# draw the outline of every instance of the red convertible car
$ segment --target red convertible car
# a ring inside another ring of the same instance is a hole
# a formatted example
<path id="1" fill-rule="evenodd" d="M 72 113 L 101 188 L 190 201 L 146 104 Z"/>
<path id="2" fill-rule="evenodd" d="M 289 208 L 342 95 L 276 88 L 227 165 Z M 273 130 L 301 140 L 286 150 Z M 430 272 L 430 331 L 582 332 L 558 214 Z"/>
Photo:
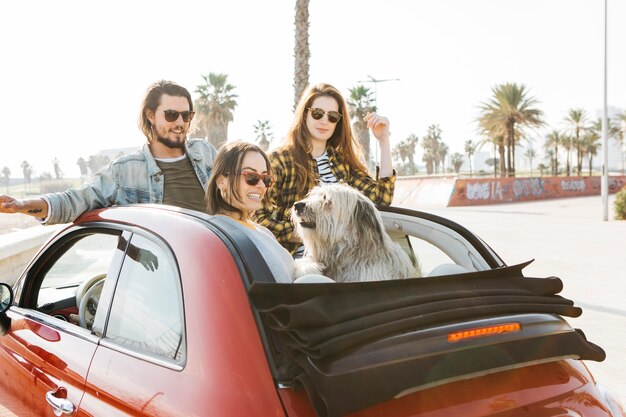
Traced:
<path id="1" fill-rule="evenodd" d="M 108 208 L 91 212 L 49 239 L 13 286 L 0 284 L 0 416 L 269 416 L 309 417 L 324 416 L 447 417 L 451 416 L 626 417 L 617 400 L 595 381 L 582 360 L 603 361 L 605 351 L 587 340 L 581 331 L 570 327 L 564 318 L 582 314 L 572 301 L 558 296 L 563 284 L 558 278 L 524 277 L 523 265 L 507 266 L 483 241 L 458 224 L 430 214 L 395 208 L 382 210 L 388 233 L 411 255 L 417 278 L 376 282 L 290 284 L 276 283 L 265 248 L 256 246 L 247 231 L 220 217 L 164 206 L 147 205 Z"/>

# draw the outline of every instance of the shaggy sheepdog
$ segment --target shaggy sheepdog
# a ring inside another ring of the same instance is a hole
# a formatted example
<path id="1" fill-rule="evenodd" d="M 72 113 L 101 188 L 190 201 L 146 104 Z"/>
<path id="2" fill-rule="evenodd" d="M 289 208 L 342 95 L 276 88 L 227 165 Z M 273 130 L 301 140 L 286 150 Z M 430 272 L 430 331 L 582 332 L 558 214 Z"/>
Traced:
<path id="1" fill-rule="evenodd" d="M 398 244 L 394 243 L 384 229 L 381 216 L 372 201 L 357 190 L 342 184 L 330 184 L 316 187 L 302 200 L 294 204 L 291 215 L 297 232 L 302 238 L 305 248 L 304 258 L 296 260 L 296 277 L 308 274 L 322 274 L 333 279 L 337 282 L 349 282 L 400 279 L 415 276 L 416 270 L 407 254 Z"/>

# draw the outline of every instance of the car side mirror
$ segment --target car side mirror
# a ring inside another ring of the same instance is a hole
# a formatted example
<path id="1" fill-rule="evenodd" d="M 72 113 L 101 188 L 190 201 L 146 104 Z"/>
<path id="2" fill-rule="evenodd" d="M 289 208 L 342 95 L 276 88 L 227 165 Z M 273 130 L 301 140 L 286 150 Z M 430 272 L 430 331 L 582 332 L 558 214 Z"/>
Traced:
<path id="1" fill-rule="evenodd" d="M 12 289 L 9 285 L 4 283 L 0 283 L 0 335 L 4 336 L 9 330 L 11 322 L 10 318 L 6 315 L 6 311 L 9 309 L 13 302 L 13 293 Z"/>

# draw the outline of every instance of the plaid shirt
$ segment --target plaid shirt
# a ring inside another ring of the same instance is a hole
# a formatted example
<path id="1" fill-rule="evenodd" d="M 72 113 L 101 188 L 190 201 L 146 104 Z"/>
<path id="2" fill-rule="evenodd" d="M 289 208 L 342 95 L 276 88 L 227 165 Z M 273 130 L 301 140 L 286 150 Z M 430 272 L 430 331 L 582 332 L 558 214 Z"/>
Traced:
<path id="1" fill-rule="evenodd" d="M 314 178 L 303 192 L 298 193 L 295 159 L 289 150 L 283 149 L 272 152 L 269 157 L 276 182 L 268 191 L 262 208 L 255 213 L 255 218 L 257 222 L 271 230 L 282 245 L 292 253 L 297 249 L 299 243 L 290 242 L 294 231 L 294 226 L 290 218 L 291 209 L 294 203 L 304 198 L 308 192 L 319 182 L 319 175 L 315 159 L 309 157 L 309 170 L 314 173 Z M 396 177 L 394 172 L 392 176 L 376 180 L 370 177 L 367 172 L 351 168 L 341 157 L 334 148 L 329 146 L 327 150 L 331 170 L 339 183 L 344 182 L 357 189 L 373 201 L 376 205 L 387 206 L 391 204 L 393 197 Z"/>

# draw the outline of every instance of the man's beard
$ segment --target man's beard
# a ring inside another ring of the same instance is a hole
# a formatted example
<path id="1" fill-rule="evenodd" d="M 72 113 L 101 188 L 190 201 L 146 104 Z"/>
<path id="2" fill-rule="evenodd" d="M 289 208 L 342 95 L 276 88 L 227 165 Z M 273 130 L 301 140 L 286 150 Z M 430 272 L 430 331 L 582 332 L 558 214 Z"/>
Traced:
<path id="1" fill-rule="evenodd" d="M 185 137 L 181 140 L 173 140 L 169 138 L 165 137 L 157 136 L 157 141 L 161 143 L 167 147 L 171 149 L 180 149 L 184 148 L 185 144 Z"/>

